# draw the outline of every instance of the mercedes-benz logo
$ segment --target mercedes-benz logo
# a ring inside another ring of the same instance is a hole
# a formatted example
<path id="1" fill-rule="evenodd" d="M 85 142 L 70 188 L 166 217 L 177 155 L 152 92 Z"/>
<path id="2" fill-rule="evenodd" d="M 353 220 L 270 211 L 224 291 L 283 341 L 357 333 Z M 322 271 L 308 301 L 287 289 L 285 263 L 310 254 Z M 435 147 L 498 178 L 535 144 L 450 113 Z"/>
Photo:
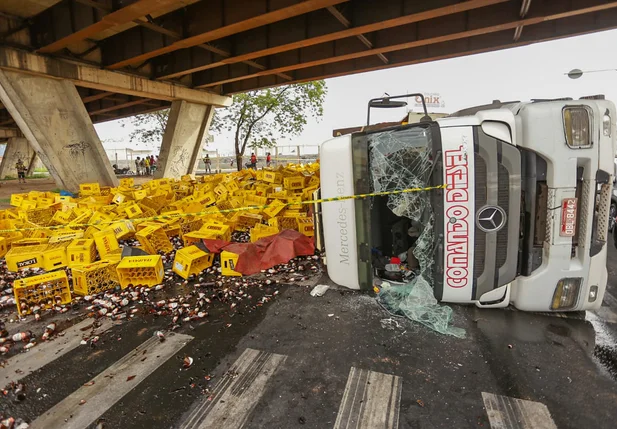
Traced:
<path id="1" fill-rule="evenodd" d="M 479 229 L 485 232 L 496 232 L 500 230 L 506 223 L 506 214 L 504 210 L 500 207 L 496 206 L 485 206 L 478 211 L 477 216 L 476 222 Z"/>

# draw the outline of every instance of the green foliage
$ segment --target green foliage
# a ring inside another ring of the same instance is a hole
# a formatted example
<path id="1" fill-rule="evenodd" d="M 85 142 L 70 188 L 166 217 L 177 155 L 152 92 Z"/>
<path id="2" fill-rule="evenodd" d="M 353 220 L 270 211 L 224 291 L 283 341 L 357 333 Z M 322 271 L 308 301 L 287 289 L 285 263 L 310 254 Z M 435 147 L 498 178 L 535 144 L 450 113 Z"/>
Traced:
<path id="1" fill-rule="evenodd" d="M 316 81 L 256 91 L 233 95 L 233 103 L 230 107 L 216 110 L 212 125 L 213 131 L 233 133 L 236 157 L 238 161 L 238 170 L 242 167 L 241 159 L 247 147 L 252 149 L 272 147 L 276 145 L 279 138 L 299 135 L 303 130 L 309 117 L 320 119 L 323 115 L 323 104 L 327 91 L 325 81 Z"/>
<path id="2" fill-rule="evenodd" d="M 152 143 L 159 144 L 161 143 L 169 115 L 169 109 L 165 109 L 153 112 L 137 115 L 129 118 L 122 122 L 121 126 L 125 127 L 128 122 L 135 128 L 129 135 L 130 142 L 145 143 Z"/>

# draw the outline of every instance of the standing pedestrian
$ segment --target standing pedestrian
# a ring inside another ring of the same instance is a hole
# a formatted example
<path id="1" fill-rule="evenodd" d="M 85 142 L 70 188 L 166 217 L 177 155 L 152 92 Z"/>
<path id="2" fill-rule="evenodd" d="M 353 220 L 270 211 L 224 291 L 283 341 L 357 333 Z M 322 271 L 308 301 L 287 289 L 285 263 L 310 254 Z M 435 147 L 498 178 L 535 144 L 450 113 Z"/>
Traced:
<path id="1" fill-rule="evenodd" d="M 270 152 L 267 152 L 266 161 L 267 168 L 268 167 L 272 166 L 271 165 L 271 156 Z"/>
<path id="2" fill-rule="evenodd" d="M 18 160 L 15 167 L 17 171 L 18 175 L 18 179 L 19 183 L 26 183 L 26 173 L 28 169 L 23 162 L 22 159 L 18 159 Z"/>
<path id="3" fill-rule="evenodd" d="M 257 159 L 255 153 L 251 153 L 250 164 L 251 162 L 251 168 L 256 169 Z"/>
<path id="4" fill-rule="evenodd" d="M 141 164 L 140 157 L 138 156 L 135 161 L 136 171 L 136 175 L 141 175 Z"/>
<path id="5" fill-rule="evenodd" d="M 153 175 L 156 169 L 156 163 L 155 159 L 153 155 L 151 155 L 150 158 L 150 167 L 151 175 Z"/>
<path id="6" fill-rule="evenodd" d="M 148 156 L 147 155 L 144 159 L 145 174 L 148 175 L 150 175 L 150 160 Z"/>
<path id="7" fill-rule="evenodd" d="M 211 172 L 211 161 L 209 157 L 209 154 L 205 154 L 207 155 L 203 158 L 203 161 L 205 165 L 205 170 L 206 174 L 212 173 Z"/>

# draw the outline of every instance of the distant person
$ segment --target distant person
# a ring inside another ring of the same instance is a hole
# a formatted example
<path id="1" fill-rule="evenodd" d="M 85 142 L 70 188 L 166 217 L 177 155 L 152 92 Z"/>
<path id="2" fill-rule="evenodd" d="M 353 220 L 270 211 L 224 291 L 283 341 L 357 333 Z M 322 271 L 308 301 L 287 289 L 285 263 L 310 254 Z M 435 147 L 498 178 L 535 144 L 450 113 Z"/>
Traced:
<path id="1" fill-rule="evenodd" d="M 147 175 L 147 172 L 145 170 L 145 159 L 142 158 L 140 161 L 139 165 L 140 169 L 141 175 Z"/>
<path id="2" fill-rule="evenodd" d="M 17 171 L 19 184 L 20 183 L 26 183 L 26 173 L 28 169 L 20 158 L 18 160 L 15 167 Z"/>
<path id="3" fill-rule="evenodd" d="M 156 170 L 156 161 L 153 155 L 151 155 L 150 158 L 150 166 L 151 174 L 153 175 Z"/>
<path id="4" fill-rule="evenodd" d="M 150 175 L 150 161 L 149 157 L 146 156 L 144 159 L 144 164 L 146 175 Z"/>
<path id="5" fill-rule="evenodd" d="M 257 162 L 257 158 L 255 154 L 256 153 L 251 153 L 250 162 L 248 166 L 249 168 L 256 169 Z"/>
<path id="6" fill-rule="evenodd" d="M 270 152 L 267 152 L 266 161 L 267 168 L 268 167 L 272 166 L 271 165 L 271 156 Z"/>
<path id="7" fill-rule="evenodd" d="M 137 157 L 135 161 L 136 171 L 136 175 L 141 175 L 141 164 L 140 157 Z"/>
<path id="8" fill-rule="evenodd" d="M 205 171 L 207 174 L 211 173 L 211 159 L 209 158 L 209 154 L 205 154 L 207 155 L 203 158 L 203 161 L 205 165 Z"/>

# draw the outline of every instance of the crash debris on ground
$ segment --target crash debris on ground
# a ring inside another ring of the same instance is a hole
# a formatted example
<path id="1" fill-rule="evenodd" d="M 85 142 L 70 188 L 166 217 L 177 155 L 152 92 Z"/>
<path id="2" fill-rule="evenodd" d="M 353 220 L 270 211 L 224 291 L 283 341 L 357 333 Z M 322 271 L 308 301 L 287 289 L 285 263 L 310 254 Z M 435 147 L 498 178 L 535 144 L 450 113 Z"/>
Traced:
<path id="1" fill-rule="evenodd" d="M 311 199 L 319 184 L 319 164 L 303 166 L 290 165 L 273 170 L 246 170 L 236 173 L 196 177 L 188 175 L 179 180 L 157 179 L 136 187 L 132 178 L 121 179 L 118 188 L 105 188 L 93 183 L 81 185 L 79 195 L 39 191 L 12 195 L 10 209 L 0 211 L 0 308 L 3 320 L 0 327 L 0 354 L 4 355 L 2 366 L 14 354 L 28 351 L 40 344 L 61 337 L 64 330 L 82 318 L 93 318 L 93 328 L 82 333 L 81 346 L 97 347 L 101 339 L 95 330 L 106 318 L 117 324 L 137 318 L 163 318 L 167 329 L 155 333 L 161 342 L 174 331 L 209 322 L 211 312 L 230 316 L 255 311 L 277 297 L 282 284 L 310 285 L 321 272 L 320 258 L 313 244 L 312 204 L 301 204 Z M 24 385 L 12 383 L 3 391 L 6 398 L 24 389 Z M 4 426 L 14 428 L 17 422 L 7 415 Z M 191 367 L 193 357 L 186 356 L 184 368 Z M 231 322 L 223 325 L 222 330 L 231 328 Z"/>

